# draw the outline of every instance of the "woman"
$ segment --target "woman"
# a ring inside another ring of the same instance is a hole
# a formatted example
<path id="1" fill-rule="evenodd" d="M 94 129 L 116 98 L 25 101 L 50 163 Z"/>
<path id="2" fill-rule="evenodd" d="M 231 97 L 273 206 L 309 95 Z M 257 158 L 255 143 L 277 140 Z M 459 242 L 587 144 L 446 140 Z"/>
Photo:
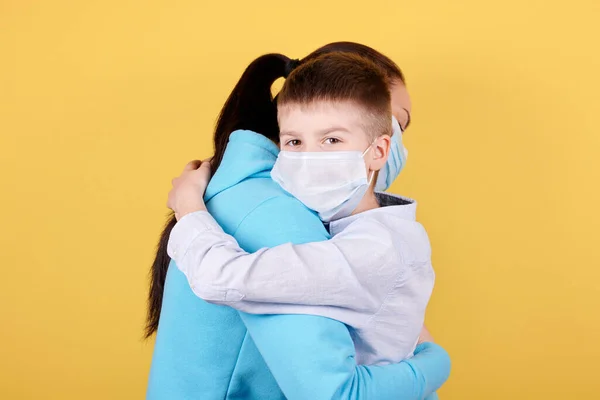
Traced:
<path id="1" fill-rule="evenodd" d="M 165 270 L 169 268 L 148 391 L 148 398 L 284 398 L 312 399 L 347 398 L 422 398 L 437 388 L 445 379 L 448 372 L 447 357 L 441 348 L 432 344 L 422 346 L 419 353 L 409 361 L 382 367 L 357 366 L 354 360 L 354 350 L 348 330 L 343 324 L 326 318 L 303 315 L 278 315 L 266 316 L 238 313 L 231 309 L 207 304 L 194 297 L 185 279 L 174 266 L 168 267 L 168 257 L 164 252 L 172 222 L 164 232 L 153 270 L 148 335 L 155 331 L 158 320 Z M 286 76 L 295 63 L 279 54 L 260 57 L 249 66 L 223 108 L 215 134 L 214 177 L 207 191 L 207 205 L 226 230 L 234 231 L 243 219 L 250 230 L 239 234 L 238 240 L 248 251 L 289 241 L 302 242 L 327 239 L 327 234 L 317 217 L 284 193 L 267 176 L 278 151 L 275 141 L 278 135 L 275 105 L 271 97 L 270 87 L 276 79 Z M 312 53 L 307 59 L 331 51 L 353 52 L 370 58 L 391 76 L 394 114 L 405 128 L 410 120 L 410 104 L 400 71 L 390 59 L 365 46 L 349 43 L 334 43 Z M 252 233 L 252 224 L 243 218 L 260 205 L 262 212 L 252 214 L 267 230 Z M 235 164 L 244 164 L 246 173 L 248 163 L 255 163 L 249 176 L 236 175 Z M 261 196 L 271 196 L 277 199 L 270 207 L 263 206 Z M 230 133 L 240 128 L 251 129 L 265 136 L 243 132 L 230 137 Z M 221 175 L 217 168 L 225 160 Z M 253 189 L 246 185 L 260 185 Z"/>

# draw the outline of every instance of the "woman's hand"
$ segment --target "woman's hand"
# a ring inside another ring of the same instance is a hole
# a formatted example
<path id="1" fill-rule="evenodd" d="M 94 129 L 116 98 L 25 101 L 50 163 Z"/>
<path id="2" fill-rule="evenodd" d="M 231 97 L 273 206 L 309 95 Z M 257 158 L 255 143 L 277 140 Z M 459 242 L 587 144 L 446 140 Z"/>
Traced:
<path id="1" fill-rule="evenodd" d="M 210 180 L 211 168 L 210 163 L 210 159 L 204 161 L 194 160 L 188 163 L 185 167 L 181 175 L 172 180 L 172 188 L 168 195 L 167 207 L 174 211 L 177 220 L 190 213 L 206 209 L 203 198 L 206 188 Z"/>
<path id="2" fill-rule="evenodd" d="M 434 342 L 434 340 L 432 336 L 429 332 L 425 325 L 422 328 L 422 330 L 419 336 L 418 343 L 419 344 L 426 342 Z"/>

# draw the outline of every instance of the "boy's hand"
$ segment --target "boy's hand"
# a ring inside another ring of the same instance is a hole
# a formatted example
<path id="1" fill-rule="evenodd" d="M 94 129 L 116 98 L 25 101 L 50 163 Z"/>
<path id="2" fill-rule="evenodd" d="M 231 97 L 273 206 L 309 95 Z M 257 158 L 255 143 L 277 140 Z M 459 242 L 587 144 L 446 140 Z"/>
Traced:
<path id="1" fill-rule="evenodd" d="M 185 167 L 181 175 L 172 180 L 172 188 L 168 195 L 167 207 L 174 211 L 177 220 L 190 213 L 207 209 L 203 200 L 204 193 L 210 180 L 211 168 L 210 159 L 204 161 L 194 160 L 188 163 Z"/>

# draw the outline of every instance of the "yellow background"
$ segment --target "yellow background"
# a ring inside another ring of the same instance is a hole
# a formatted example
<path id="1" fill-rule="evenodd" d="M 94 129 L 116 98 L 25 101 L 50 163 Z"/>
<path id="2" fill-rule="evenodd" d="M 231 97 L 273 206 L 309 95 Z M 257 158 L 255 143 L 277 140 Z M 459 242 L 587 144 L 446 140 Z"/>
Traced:
<path id="1" fill-rule="evenodd" d="M 211 155 L 211 133 L 217 113 L 243 69 L 256 55 L 275 51 L 299 58 L 321 45 L 338 39 L 364 42 L 391 56 L 405 71 L 414 102 L 414 124 L 405 136 L 410 152 L 409 165 L 392 189 L 419 199 L 419 216 L 431 234 L 437 283 L 427 319 L 434 336 L 453 355 L 453 375 L 440 393 L 443 399 L 566 399 L 599 398 L 600 314 L 600 211 L 599 122 L 600 106 L 600 1 L 549 1 L 308 1 L 218 2 L 196 1 L 43 1 L 4 0 L 0 2 L 0 146 L 2 272 L 0 279 L 0 399 L 138 399 L 144 396 L 153 342 L 142 342 L 148 267 L 166 214 L 165 201 L 170 182 L 188 160 Z"/>

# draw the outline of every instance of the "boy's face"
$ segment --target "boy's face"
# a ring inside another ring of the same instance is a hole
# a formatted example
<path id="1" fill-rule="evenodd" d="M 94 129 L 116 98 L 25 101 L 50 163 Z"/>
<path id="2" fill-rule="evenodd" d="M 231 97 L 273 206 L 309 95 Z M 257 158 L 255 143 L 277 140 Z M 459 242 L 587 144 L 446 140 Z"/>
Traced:
<path id="1" fill-rule="evenodd" d="M 278 118 L 280 129 L 280 150 L 299 152 L 352 151 L 367 152 L 364 156 L 367 169 L 371 171 L 379 170 L 385 164 L 390 146 L 390 137 L 386 135 L 378 136 L 366 130 L 368 125 L 366 113 L 359 107 L 349 102 L 316 102 L 306 106 L 291 104 L 280 107 L 278 111 Z"/>

